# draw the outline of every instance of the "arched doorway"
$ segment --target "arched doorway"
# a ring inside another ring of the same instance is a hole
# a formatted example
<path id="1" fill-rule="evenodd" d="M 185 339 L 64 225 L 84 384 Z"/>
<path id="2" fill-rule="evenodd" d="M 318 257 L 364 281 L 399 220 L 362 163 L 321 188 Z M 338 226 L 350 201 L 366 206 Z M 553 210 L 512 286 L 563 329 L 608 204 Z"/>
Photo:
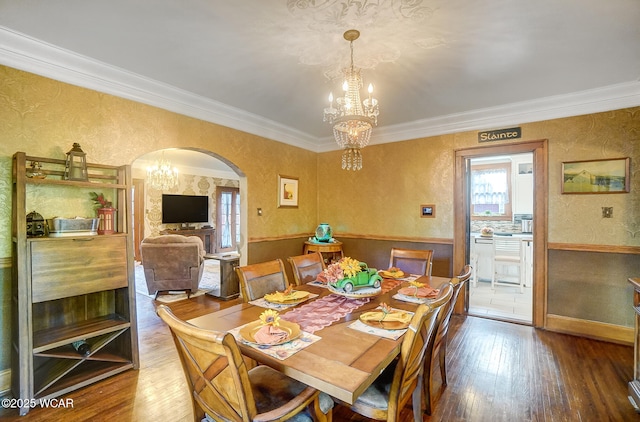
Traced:
<path id="1" fill-rule="evenodd" d="M 139 245 L 144 237 L 157 234 L 166 226 L 162 225 L 161 204 L 162 194 L 205 195 L 209 197 L 209 225 L 215 226 L 221 221 L 218 210 L 219 201 L 216 195 L 218 187 L 235 189 L 238 193 L 239 203 L 238 214 L 228 221 L 233 221 L 234 227 L 239 229 L 239 233 L 233 232 L 236 249 L 242 256 L 246 255 L 247 224 L 246 213 L 246 178 L 243 172 L 234 164 L 225 158 L 213 152 L 200 149 L 188 148 L 176 148 L 153 151 L 137 158 L 132 164 L 132 171 L 134 191 L 133 198 L 133 207 L 134 249 L 137 261 L 139 257 Z M 147 167 L 161 158 L 170 162 L 172 166 L 177 168 L 179 173 L 179 181 L 177 186 L 165 192 L 154 189 L 150 189 L 145 185 L 146 171 Z M 227 246 L 226 250 L 231 249 Z"/>

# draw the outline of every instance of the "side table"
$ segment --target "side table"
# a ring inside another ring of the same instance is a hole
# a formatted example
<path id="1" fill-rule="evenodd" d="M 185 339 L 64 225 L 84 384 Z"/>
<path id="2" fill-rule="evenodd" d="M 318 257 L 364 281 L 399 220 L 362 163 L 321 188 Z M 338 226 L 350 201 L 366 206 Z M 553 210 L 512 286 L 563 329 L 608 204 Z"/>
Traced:
<path id="1" fill-rule="evenodd" d="M 303 249 L 303 254 L 305 254 L 316 251 L 321 253 L 326 263 L 330 264 L 344 257 L 342 246 L 342 242 L 337 241 L 331 242 L 317 242 L 305 241 Z"/>
<path id="2" fill-rule="evenodd" d="M 224 300 L 228 300 L 236 298 L 239 296 L 239 280 L 235 269 L 239 264 L 239 255 L 235 254 L 207 254 L 204 259 L 217 259 L 220 263 L 220 286 L 218 290 L 211 290 L 205 294 Z"/>

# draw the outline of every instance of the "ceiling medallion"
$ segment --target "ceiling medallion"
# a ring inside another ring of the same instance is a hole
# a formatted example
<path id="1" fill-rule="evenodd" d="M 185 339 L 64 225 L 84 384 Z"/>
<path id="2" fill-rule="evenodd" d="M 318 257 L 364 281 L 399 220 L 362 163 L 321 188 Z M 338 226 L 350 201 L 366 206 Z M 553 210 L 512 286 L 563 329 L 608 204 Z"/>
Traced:
<path id="1" fill-rule="evenodd" d="M 362 167 L 361 149 L 368 145 L 371 135 L 372 127 L 377 125 L 377 118 L 379 114 L 377 99 L 372 97 L 373 85 L 369 83 L 368 96 L 364 101 L 360 101 L 360 90 L 363 85 L 360 69 L 354 67 L 353 54 L 353 41 L 359 38 L 360 32 L 353 29 L 345 32 L 344 37 L 350 44 L 350 66 L 344 69 L 344 81 L 342 87 L 345 95 L 335 99 L 335 105 L 333 94 L 329 94 L 329 107 L 324 109 L 324 121 L 333 125 L 333 134 L 338 145 L 345 150 L 342 155 L 342 169 L 359 171 Z"/>

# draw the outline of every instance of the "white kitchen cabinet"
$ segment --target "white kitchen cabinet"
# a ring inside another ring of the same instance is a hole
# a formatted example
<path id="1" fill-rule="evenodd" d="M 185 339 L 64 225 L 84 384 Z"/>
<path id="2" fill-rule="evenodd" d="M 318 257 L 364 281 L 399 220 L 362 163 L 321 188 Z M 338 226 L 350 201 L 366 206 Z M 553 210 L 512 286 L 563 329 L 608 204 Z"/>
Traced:
<path id="1" fill-rule="evenodd" d="M 492 277 L 492 263 L 494 255 L 493 246 L 493 237 L 484 237 L 473 234 L 470 240 L 470 258 L 473 269 L 471 284 L 475 286 L 478 281 L 490 281 Z M 531 287 L 533 279 L 532 275 L 533 263 L 533 242 L 531 236 L 516 235 L 515 237 L 521 238 L 524 252 L 523 257 L 524 263 L 525 287 Z M 514 266 L 513 271 L 514 278 L 518 276 L 517 270 Z"/>
<path id="2" fill-rule="evenodd" d="M 532 157 L 527 155 L 519 155 L 513 157 L 512 168 L 512 180 L 513 196 L 512 194 L 513 203 L 512 212 L 515 214 L 533 214 L 533 185 L 534 177 L 533 173 L 529 173 L 527 169 L 531 168 L 532 164 Z"/>
<path id="3" fill-rule="evenodd" d="M 478 237 L 471 237 L 471 246 L 470 250 L 471 254 L 471 264 L 473 267 L 473 277 L 472 282 L 475 286 L 476 282 L 480 280 L 485 281 L 490 281 L 492 276 L 491 272 L 493 255 L 493 239 L 491 238 L 478 236 Z"/>

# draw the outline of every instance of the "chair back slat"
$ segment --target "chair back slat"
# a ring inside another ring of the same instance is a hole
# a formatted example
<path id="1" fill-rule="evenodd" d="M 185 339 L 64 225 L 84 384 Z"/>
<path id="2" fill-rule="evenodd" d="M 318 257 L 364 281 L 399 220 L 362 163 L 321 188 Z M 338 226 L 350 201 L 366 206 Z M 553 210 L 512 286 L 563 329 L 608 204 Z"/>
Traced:
<path id="1" fill-rule="evenodd" d="M 389 267 L 395 267 L 400 269 L 405 273 L 421 275 L 431 275 L 433 252 L 433 250 L 416 250 L 410 249 L 392 248 L 391 251 Z"/>
<path id="2" fill-rule="evenodd" d="M 288 260 L 292 268 L 295 282 L 297 286 L 316 280 L 317 277 L 326 267 L 324 260 L 320 252 L 316 251 L 315 252 L 297 256 L 289 257 Z"/>
<path id="3" fill-rule="evenodd" d="M 425 359 L 432 359 L 426 353 L 431 349 L 430 344 L 434 341 L 437 317 L 443 308 L 451 299 L 453 291 L 452 284 L 448 284 L 441 289 L 438 297 L 430 303 L 419 305 L 416 310 L 402 342 L 400 356 L 395 371 L 389 394 L 388 420 L 392 420 L 391 415 L 398 417 L 401 409 L 411 399 L 415 389 L 419 387 L 418 378 L 421 372 Z"/>
<path id="4" fill-rule="evenodd" d="M 444 354 L 446 351 L 446 344 L 448 337 L 448 330 L 451 318 L 458 296 L 464 285 L 470 279 L 472 272 L 472 267 L 467 264 L 458 276 L 451 279 L 449 285 L 452 290 L 451 298 L 441 309 L 436 322 L 434 339 L 430 346 L 430 350 L 426 352 L 427 357 L 424 361 L 423 382 L 424 399 L 426 406 L 426 413 L 431 414 L 431 382 L 432 368 L 435 361 L 440 360 L 442 383 L 446 386 L 446 371 L 444 359 Z"/>
<path id="5" fill-rule="evenodd" d="M 500 239 L 494 236 L 494 252 L 495 256 L 515 257 L 519 257 L 521 254 L 522 245 L 522 241 L 518 239 Z"/>
<path id="6" fill-rule="evenodd" d="M 433 346 L 434 348 L 433 352 L 436 353 L 441 343 L 446 340 L 451 317 L 458 297 L 461 290 L 466 282 L 470 278 L 471 272 L 471 266 L 466 265 L 459 276 L 452 278 L 450 282 L 452 289 L 452 293 L 451 300 L 446 304 L 445 304 L 441 310 L 437 320 L 437 329 Z"/>
<path id="7" fill-rule="evenodd" d="M 235 268 L 238 276 L 244 302 L 258 299 L 262 297 L 266 294 L 285 290 L 289 285 L 282 260 L 278 259 L 270 261 Z"/>
<path id="8" fill-rule="evenodd" d="M 158 315 L 169 327 L 176 346 L 187 381 L 191 391 L 193 410 L 196 419 L 204 417 L 205 412 L 217 420 L 241 421 L 251 421 L 257 413 L 255 401 L 251 390 L 248 372 L 245 362 L 234 338 L 231 334 L 205 330 L 186 323 L 176 318 L 167 306 L 161 304 L 157 309 Z"/>

